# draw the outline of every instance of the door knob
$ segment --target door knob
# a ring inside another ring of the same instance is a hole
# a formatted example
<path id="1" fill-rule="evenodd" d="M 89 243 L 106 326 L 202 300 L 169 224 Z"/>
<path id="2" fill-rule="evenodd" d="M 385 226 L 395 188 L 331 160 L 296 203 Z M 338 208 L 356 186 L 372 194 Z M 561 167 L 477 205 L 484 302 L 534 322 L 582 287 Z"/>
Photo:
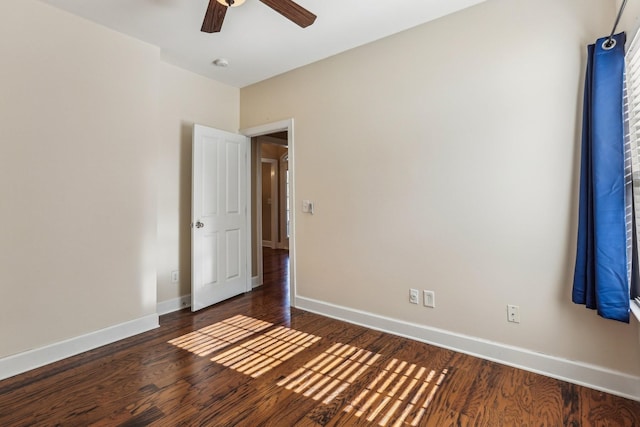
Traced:
<path id="1" fill-rule="evenodd" d="M 204 223 L 203 223 L 199 221 L 197 221 L 195 225 L 197 229 L 198 228 L 202 228 L 204 227 Z"/>

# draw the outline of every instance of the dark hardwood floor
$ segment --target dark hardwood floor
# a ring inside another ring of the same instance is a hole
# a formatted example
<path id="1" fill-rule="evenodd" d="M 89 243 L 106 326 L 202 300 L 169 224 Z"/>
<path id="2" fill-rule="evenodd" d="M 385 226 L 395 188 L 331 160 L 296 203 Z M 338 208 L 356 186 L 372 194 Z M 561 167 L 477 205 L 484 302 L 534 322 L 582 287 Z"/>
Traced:
<path id="1" fill-rule="evenodd" d="M 307 313 L 288 306 L 288 254 L 284 251 L 265 250 L 264 287 L 194 314 L 187 309 L 160 317 L 162 327 L 0 382 L 0 426 L 375 426 L 640 426 L 640 403 L 421 343 Z"/>

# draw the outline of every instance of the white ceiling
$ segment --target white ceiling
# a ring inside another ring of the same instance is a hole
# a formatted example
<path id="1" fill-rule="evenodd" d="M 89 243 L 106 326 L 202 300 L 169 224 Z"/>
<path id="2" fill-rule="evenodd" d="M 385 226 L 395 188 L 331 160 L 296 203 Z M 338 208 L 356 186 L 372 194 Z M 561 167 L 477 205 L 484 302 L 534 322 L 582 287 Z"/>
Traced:
<path id="1" fill-rule="evenodd" d="M 221 33 L 212 34 L 202 33 L 200 29 L 209 0 L 42 0 L 42 1 L 159 47 L 165 61 L 235 87 L 243 87 L 299 67 L 410 28 L 479 3 L 486 0 L 297 0 L 296 2 L 318 16 L 315 23 L 304 30 L 257 0 L 247 0 L 243 5 L 228 10 Z M 214 67 L 211 62 L 217 58 L 226 58 L 230 64 L 227 68 Z"/>

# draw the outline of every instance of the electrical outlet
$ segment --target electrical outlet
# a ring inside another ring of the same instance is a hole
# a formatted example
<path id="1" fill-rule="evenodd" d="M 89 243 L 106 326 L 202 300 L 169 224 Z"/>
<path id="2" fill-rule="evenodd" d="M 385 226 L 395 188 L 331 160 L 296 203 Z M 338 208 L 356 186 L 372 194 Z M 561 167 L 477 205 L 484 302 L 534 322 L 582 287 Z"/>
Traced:
<path id="1" fill-rule="evenodd" d="M 520 323 L 520 310 L 519 306 L 513 305 L 507 305 L 507 317 L 508 322 L 516 323 Z"/>
<path id="2" fill-rule="evenodd" d="M 178 283 L 179 281 L 179 271 L 177 270 L 171 272 L 171 282 L 174 283 Z"/>
<path id="3" fill-rule="evenodd" d="M 413 304 L 418 304 L 419 302 L 419 291 L 416 289 L 410 289 L 409 302 Z"/>
<path id="4" fill-rule="evenodd" d="M 435 308 L 435 293 L 434 291 L 424 290 L 423 293 L 423 303 L 425 307 Z"/>

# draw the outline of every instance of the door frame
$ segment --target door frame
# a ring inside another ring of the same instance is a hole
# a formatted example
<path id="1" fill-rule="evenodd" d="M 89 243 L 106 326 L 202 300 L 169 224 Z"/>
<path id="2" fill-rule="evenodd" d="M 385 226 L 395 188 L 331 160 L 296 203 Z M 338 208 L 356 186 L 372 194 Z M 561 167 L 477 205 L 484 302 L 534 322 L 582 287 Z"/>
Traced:
<path id="1" fill-rule="evenodd" d="M 295 161 L 294 138 L 294 119 L 290 118 L 283 120 L 242 129 L 241 128 L 240 133 L 250 138 L 261 136 L 282 131 L 287 131 L 288 137 L 289 169 L 289 189 L 291 208 L 290 228 L 289 251 L 289 277 L 290 281 L 289 290 L 289 295 L 290 307 L 295 307 L 296 287 L 296 263 L 295 224 L 296 211 L 295 194 Z M 257 257 L 261 264 L 262 259 L 262 245 L 258 244 L 257 251 Z M 258 243 L 262 243 L 261 227 L 256 231 L 260 234 L 257 240 Z M 249 167 L 248 176 L 249 183 L 251 180 L 251 171 Z M 262 268 L 259 264 L 258 269 L 258 273 L 262 272 Z M 261 218 L 256 219 L 261 222 Z M 256 158 L 260 159 L 259 154 Z"/>
<path id="2" fill-rule="evenodd" d="M 288 152 L 281 156 L 278 162 L 278 171 L 279 175 L 278 178 L 279 182 L 278 186 L 279 190 L 283 190 L 281 195 L 279 194 L 280 199 L 279 202 L 279 214 L 278 216 L 279 222 L 278 226 L 279 230 L 278 237 L 279 243 L 278 248 L 283 249 L 289 249 L 289 245 L 287 233 L 287 180 L 286 176 L 288 169 Z M 291 204 L 289 204 L 289 213 L 293 210 Z"/>

